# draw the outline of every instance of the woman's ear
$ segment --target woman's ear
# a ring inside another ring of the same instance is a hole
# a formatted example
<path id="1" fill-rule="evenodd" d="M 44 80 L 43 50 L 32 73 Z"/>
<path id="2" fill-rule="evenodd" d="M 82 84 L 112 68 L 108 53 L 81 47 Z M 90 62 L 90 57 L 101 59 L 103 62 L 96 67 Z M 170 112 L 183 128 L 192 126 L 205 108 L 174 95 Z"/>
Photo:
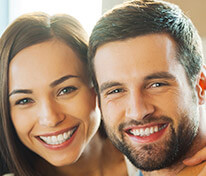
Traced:
<path id="1" fill-rule="evenodd" d="M 201 105 L 205 103 L 206 101 L 206 67 L 204 64 L 201 70 L 199 78 L 198 77 L 196 88 L 198 93 L 199 103 Z"/>
<path id="2" fill-rule="evenodd" d="M 102 114 L 101 110 L 101 106 L 100 97 L 99 99 L 98 95 L 96 95 L 96 105 L 99 110 L 100 115 L 101 115 L 101 119 L 102 119 L 102 115 L 101 114 Z"/>
<path id="3" fill-rule="evenodd" d="M 96 96 L 96 105 L 97 105 L 99 109 L 101 109 L 100 100 L 97 94 Z"/>

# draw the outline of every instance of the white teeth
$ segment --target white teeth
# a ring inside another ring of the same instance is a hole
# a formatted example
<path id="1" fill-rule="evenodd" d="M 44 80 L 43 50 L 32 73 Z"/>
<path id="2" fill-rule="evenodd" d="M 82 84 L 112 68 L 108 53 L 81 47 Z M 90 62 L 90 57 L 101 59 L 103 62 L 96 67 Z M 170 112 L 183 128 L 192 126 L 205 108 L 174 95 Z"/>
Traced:
<path id="1" fill-rule="evenodd" d="M 140 135 L 140 131 L 138 129 L 136 130 L 135 131 L 135 135 Z"/>
<path id="2" fill-rule="evenodd" d="M 154 128 L 152 126 L 150 129 L 150 134 L 153 134 L 154 132 Z"/>
<path id="3" fill-rule="evenodd" d="M 72 131 L 68 131 L 67 135 L 68 134 L 69 137 L 72 133 Z"/>
<path id="4" fill-rule="evenodd" d="M 70 138 L 76 129 L 75 127 L 74 129 L 67 131 L 69 132 L 65 132 L 62 134 L 57 135 L 59 136 L 47 136 L 49 137 L 43 136 L 39 136 L 41 140 L 42 139 L 45 143 L 52 145 L 55 145 L 60 144 L 64 142 Z"/>
<path id="5" fill-rule="evenodd" d="M 136 135 L 140 135 L 140 134 L 139 130 L 136 130 Z"/>
<path id="6" fill-rule="evenodd" d="M 51 139 L 53 143 L 56 143 L 57 141 L 57 137 L 56 136 L 52 136 Z"/>
<path id="7" fill-rule="evenodd" d="M 158 132 L 158 126 L 155 126 L 154 131 L 154 132 Z"/>
<path id="8" fill-rule="evenodd" d="M 166 125 L 165 123 L 162 127 L 161 126 L 159 130 L 163 129 L 167 126 Z"/>
<path id="9" fill-rule="evenodd" d="M 144 136 L 144 129 L 142 127 L 140 130 L 140 136 Z"/>
<path id="10" fill-rule="evenodd" d="M 59 140 L 57 141 L 60 141 L 64 139 L 62 134 L 58 135 L 57 139 Z"/>
<path id="11" fill-rule="evenodd" d="M 148 136 L 150 135 L 150 130 L 151 129 L 147 128 L 145 130 L 145 135 Z"/>
<path id="12" fill-rule="evenodd" d="M 69 138 L 68 137 L 68 133 L 64 132 L 66 133 L 63 133 L 64 140 L 65 139 Z"/>
<path id="13" fill-rule="evenodd" d="M 136 135 L 140 135 L 140 131 L 137 129 L 135 130 L 133 130 L 133 134 Z"/>
<path id="14" fill-rule="evenodd" d="M 149 127 L 145 128 L 147 129 L 143 128 L 138 129 L 130 130 L 130 133 L 134 135 L 135 136 L 148 136 L 159 131 L 163 129 L 168 125 L 165 124 L 159 128 L 157 127 L 159 126 L 154 126 L 149 128 Z"/>

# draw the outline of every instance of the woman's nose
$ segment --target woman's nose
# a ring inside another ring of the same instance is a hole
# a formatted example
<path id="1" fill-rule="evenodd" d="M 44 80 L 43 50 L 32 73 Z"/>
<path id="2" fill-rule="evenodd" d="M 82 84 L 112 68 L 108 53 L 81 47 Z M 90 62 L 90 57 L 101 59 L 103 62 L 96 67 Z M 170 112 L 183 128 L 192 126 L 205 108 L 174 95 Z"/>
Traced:
<path id="1" fill-rule="evenodd" d="M 58 108 L 58 107 L 57 103 L 50 101 L 46 100 L 48 101 L 41 102 L 41 103 L 39 107 L 38 117 L 39 119 L 39 124 L 44 126 L 53 127 L 54 127 L 61 123 L 65 118 L 65 116 L 63 112 L 61 112 L 61 108 Z"/>

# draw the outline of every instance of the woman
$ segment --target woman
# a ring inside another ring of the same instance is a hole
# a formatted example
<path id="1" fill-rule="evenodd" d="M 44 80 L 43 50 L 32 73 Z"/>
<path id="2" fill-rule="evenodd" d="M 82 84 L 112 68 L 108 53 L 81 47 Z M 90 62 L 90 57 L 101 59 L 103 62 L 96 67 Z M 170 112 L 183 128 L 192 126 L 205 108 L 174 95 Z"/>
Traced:
<path id="1" fill-rule="evenodd" d="M 41 176 L 45 175 L 54 176 L 74 176 L 83 175 L 96 176 L 100 175 L 109 176 L 114 175 L 123 176 L 127 175 L 127 171 L 123 157 L 103 135 L 101 128 L 97 131 L 100 123 L 100 119 L 95 108 L 95 95 L 87 71 L 87 38 L 85 32 L 77 21 L 69 15 L 57 15 L 51 17 L 43 13 L 36 13 L 34 14 L 28 14 L 20 17 L 10 25 L 3 35 L 0 41 L 0 111 L 1 115 L 0 128 L 0 150 L 9 167 L 9 171 L 15 174 L 15 176 Z"/>
<path id="2" fill-rule="evenodd" d="M 113 146 L 108 139 L 101 136 L 100 132 L 97 132 L 100 122 L 100 117 L 98 112 L 95 108 L 95 94 L 91 84 L 87 70 L 87 40 L 86 33 L 78 22 L 73 17 L 66 15 L 49 16 L 43 13 L 37 13 L 24 15 L 20 17 L 10 25 L 2 36 L 0 43 L 0 56 L 1 60 L 0 77 L 0 111 L 1 115 L 0 130 L 0 148 L 10 170 L 16 176 L 40 176 L 44 175 L 67 176 L 87 175 L 91 176 L 96 175 L 114 175 L 125 176 L 127 171 L 124 162 L 124 157 Z"/>

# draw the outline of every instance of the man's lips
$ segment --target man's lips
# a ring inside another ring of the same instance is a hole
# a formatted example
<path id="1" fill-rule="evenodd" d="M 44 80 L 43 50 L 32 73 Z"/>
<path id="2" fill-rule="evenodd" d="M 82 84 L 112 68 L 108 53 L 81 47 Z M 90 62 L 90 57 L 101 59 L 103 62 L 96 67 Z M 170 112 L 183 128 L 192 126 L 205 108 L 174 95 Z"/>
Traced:
<path id="1" fill-rule="evenodd" d="M 161 124 L 145 125 L 140 127 L 136 126 L 128 128 L 124 130 L 127 135 L 133 140 L 134 140 L 139 143 L 144 143 L 153 142 L 157 140 L 163 135 L 165 130 L 167 129 L 168 125 L 168 123 L 159 123 Z"/>

